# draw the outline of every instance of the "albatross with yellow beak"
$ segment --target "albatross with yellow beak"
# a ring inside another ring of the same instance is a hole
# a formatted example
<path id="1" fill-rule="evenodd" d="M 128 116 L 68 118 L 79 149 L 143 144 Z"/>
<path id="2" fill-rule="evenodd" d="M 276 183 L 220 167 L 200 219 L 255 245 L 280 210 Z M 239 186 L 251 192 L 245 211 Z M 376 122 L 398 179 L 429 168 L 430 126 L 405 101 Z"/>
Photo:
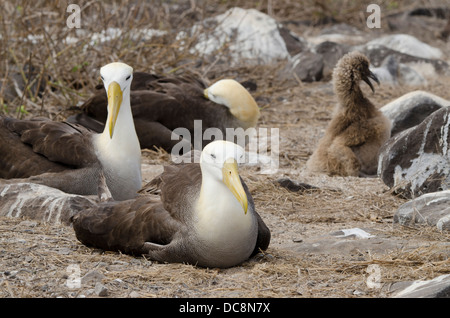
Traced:
<path id="1" fill-rule="evenodd" d="M 135 197 L 142 184 L 141 171 L 141 153 L 139 141 L 136 134 L 130 103 L 130 86 L 132 81 L 133 71 L 132 67 L 122 63 L 112 63 L 102 67 L 100 73 L 106 89 L 108 102 L 107 108 L 108 116 L 104 131 L 100 133 L 95 133 L 79 125 L 66 122 L 56 122 L 46 119 L 19 120 L 0 116 L 0 178 L 8 179 L 17 178 L 10 182 L 29 182 L 41 184 L 60 189 L 65 192 L 84 195 L 97 193 L 99 175 L 103 174 L 110 192 L 115 200 L 125 200 Z"/>
<path id="2" fill-rule="evenodd" d="M 152 260 L 163 262 L 187 263 L 205 267 L 218 267 L 223 268 L 238 265 L 260 251 L 267 249 L 270 241 L 270 231 L 257 212 L 250 192 L 238 174 L 238 163 L 244 156 L 244 148 L 227 141 L 214 141 L 206 146 L 202 152 L 199 165 L 195 163 L 166 166 L 164 172 L 141 190 L 141 194 L 136 199 L 119 202 L 105 202 L 96 207 L 79 213 L 72 218 L 74 229 L 77 237 L 83 244 L 107 250 L 113 250 L 135 255 L 143 255 Z"/>

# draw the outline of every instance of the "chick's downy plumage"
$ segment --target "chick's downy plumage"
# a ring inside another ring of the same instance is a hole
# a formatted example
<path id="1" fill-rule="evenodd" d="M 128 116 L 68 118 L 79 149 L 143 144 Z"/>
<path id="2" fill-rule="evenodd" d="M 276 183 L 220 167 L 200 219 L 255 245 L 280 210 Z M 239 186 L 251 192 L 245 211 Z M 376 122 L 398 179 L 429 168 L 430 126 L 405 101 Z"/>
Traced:
<path id="1" fill-rule="evenodd" d="M 374 92 L 374 87 L 371 80 L 379 82 L 376 76 L 370 71 L 368 58 L 360 52 L 350 52 L 341 58 L 334 69 L 333 76 L 334 90 L 338 100 L 338 104 L 334 115 L 316 149 L 307 163 L 307 170 L 316 173 L 325 173 L 329 175 L 354 176 L 365 176 L 375 174 L 377 170 L 378 152 L 383 143 L 390 137 L 390 122 L 373 104 L 364 94 L 360 86 L 361 81 L 366 82 Z"/>

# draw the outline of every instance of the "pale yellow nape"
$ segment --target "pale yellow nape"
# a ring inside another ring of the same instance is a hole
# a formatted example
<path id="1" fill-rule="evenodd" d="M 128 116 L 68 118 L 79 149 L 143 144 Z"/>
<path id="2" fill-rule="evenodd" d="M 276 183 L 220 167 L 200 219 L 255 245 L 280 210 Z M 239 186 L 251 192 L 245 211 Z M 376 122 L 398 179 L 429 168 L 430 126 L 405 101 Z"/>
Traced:
<path id="1" fill-rule="evenodd" d="M 223 79 L 215 83 L 205 90 L 205 96 L 216 103 L 222 104 L 228 107 L 232 115 L 241 121 L 246 124 L 247 128 L 256 126 L 256 124 L 260 116 L 260 111 L 256 102 L 250 93 L 238 82 L 232 79 Z"/>

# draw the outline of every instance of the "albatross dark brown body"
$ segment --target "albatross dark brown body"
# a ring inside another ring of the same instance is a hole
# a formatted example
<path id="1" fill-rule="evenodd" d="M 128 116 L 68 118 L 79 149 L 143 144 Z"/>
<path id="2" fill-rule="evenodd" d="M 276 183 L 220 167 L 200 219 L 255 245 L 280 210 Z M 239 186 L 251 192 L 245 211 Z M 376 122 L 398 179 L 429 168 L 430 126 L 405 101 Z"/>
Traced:
<path id="1" fill-rule="evenodd" d="M 211 101 L 204 96 L 204 91 L 207 87 L 203 81 L 193 76 L 162 76 L 141 72 L 135 72 L 133 82 L 131 86 L 131 106 L 136 130 L 141 147 L 151 149 L 155 146 L 160 147 L 170 152 L 175 145 L 180 142 L 181 138 L 172 138 L 172 132 L 178 128 L 186 128 L 191 136 L 183 136 L 186 145 L 194 147 L 194 129 L 195 120 L 202 120 L 196 124 L 199 128 L 196 137 L 201 138 L 200 147 L 196 147 L 199 151 L 212 140 L 202 138 L 204 131 L 209 128 L 217 128 L 223 133 L 223 139 L 226 139 L 226 128 L 236 128 L 241 127 L 245 130 L 252 125 L 240 120 L 232 115 L 229 108 Z M 81 106 L 82 113 L 69 117 L 70 122 L 78 123 L 96 131 L 102 131 L 106 117 L 106 97 L 100 91 Z"/>
<path id="2" fill-rule="evenodd" d="M 91 138 L 92 132 L 82 126 L 63 122 L 54 122 L 48 119 L 21 120 L 0 116 L 0 178 L 6 179 L 17 178 L 26 178 L 33 177 L 29 181 L 45 184 L 68 192 L 80 194 L 95 194 L 97 189 L 99 169 L 100 170 L 98 159 L 92 149 Z M 76 182 L 82 179 L 91 181 L 87 182 Z M 92 182 L 92 187 L 85 186 Z M 75 189 L 76 184 L 82 185 Z M 61 177 L 55 177 L 55 173 Z"/>
<path id="3" fill-rule="evenodd" d="M 144 255 L 150 259 L 162 262 L 187 263 L 207 267 L 227 267 L 236 265 L 244 261 L 249 255 L 244 258 L 230 259 L 226 257 L 222 259 L 210 259 L 208 251 L 197 238 L 195 230 L 192 224 L 192 205 L 199 195 L 201 183 L 201 170 L 199 164 L 185 164 L 179 165 L 166 166 L 164 172 L 141 190 L 141 194 L 136 199 L 119 202 L 106 202 L 95 208 L 82 212 L 73 217 L 73 226 L 77 237 L 83 244 L 107 250 L 111 250 L 136 255 Z M 270 240 L 270 231 L 255 210 L 253 201 L 247 187 L 243 184 L 249 200 L 249 213 L 254 213 L 258 227 L 251 256 L 268 247 Z M 228 243 L 223 241 L 224 246 Z"/>

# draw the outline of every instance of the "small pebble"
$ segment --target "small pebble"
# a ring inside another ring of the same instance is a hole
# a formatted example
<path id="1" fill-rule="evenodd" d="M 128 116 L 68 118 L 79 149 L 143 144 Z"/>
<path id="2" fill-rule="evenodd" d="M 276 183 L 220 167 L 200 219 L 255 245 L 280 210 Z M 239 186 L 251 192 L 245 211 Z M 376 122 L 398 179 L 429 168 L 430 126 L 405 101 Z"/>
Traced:
<path id="1" fill-rule="evenodd" d="M 104 297 L 108 295 L 108 289 L 101 283 L 97 282 L 95 285 L 94 291 L 96 295 L 101 296 L 99 297 Z"/>

